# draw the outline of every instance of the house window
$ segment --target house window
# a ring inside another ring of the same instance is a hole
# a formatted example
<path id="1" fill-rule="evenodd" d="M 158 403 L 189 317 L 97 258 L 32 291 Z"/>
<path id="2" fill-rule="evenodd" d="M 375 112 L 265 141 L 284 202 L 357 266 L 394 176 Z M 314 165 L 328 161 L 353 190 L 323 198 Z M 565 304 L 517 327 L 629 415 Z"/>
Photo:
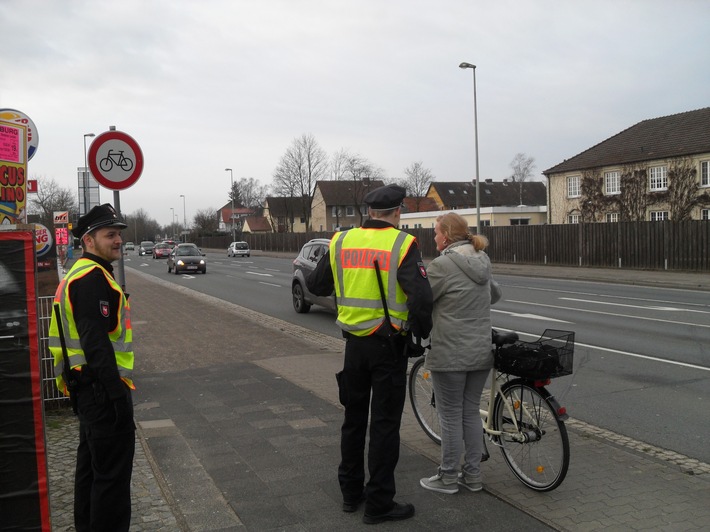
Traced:
<path id="1" fill-rule="evenodd" d="M 351 217 L 353 217 L 355 214 L 355 210 L 353 206 L 347 206 L 346 209 L 346 216 Z"/>
<path id="2" fill-rule="evenodd" d="M 710 209 L 701 209 L 701 220 L 705 220 L 706 221 L 710 220 Z"/>
<path id="3" fill-rule="evenodd" d="M 335 206 L 333 206 L 332 209 L 332 216 L 335 217 L 342 216 L 343 214 L 343 209 L 339 207 Z"/>
<path id="4" fill-rule="evenodd" d="M 580 215 L 578 214 L 572 214 L 568 215 L 568 223 L 571 224 L 578 224 L 580 220 Z"/>
<path id="5" fill-rule="evenodd" d="M 605 172 L 605 192 L 607 195 L 618 194 L 620 193 L 620 174 L 617 170 L 613 172 Z"/>
<path id="6" fill-rule="evenodd" d="M 368 213 L 368 208 L 366 205 L 362 205 L 361 207 L 360 205 L 360 213 L 364 216 L 366 216 Z"/>
<path id="7" fill-rule="evenodd" d="M 650 191 L 662 191 L 667 190 L 668 184 L 666 166 L 650 167 L 649 170 L 649 185 Z"/>
<path id="8" fill-rule="evenodd" d="M 481 220 L 481 227 L 486 227 L 491 225 L 491 221 L 489 220 Z"/>
<path id="9" fill-rule="evenodd" d="M 511 218 L 510 221 L 510 225 L 529 225 L 530 219 L 528 218 Z"/>
<path id="10" fill-rule="evenodd" d="M 614 212 L 616 213 L 606 213 L 605 218 L 607 223 L 608 222 L 618 222 L 619 220 L 619 213 Z"/>
<path id="11" fill-rule="evenodd" d="M 580 197 L 580 176 L 572 176 L 567 178 L 567 195 L 569 198 Z"/>
<path id="12" fill-rule="evenodd" d="M 400 229 L 409 229 L 409 225 L 407 224 L 400 224 Z"/>
<path id="13" fill-rule="evenodd" d="M 650 220 L 653 221 L 661 221 L 668 220 L 669 218 L 669 212 L 667 211 L 651 211 L 650 214 Z"/>
<path id="14" fill-rule="evenodd" d="M 701 161 L 701 186 L 705 187 L 710 185 L 710 161 Z"/>

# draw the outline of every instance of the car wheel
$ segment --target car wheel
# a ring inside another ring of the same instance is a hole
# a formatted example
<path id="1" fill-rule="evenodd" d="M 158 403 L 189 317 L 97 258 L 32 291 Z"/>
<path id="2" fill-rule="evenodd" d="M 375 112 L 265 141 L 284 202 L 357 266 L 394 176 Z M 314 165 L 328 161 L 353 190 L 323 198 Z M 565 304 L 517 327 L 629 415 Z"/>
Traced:
<path id="1" fill-rule="evenodd" d="M 293 304 L 294 310 L 298 313 L 305 313 L 309 312 L 311 305 L 305 301 L 304 292 L 303 288 L 299 282 L 295 282 L 292 287 L 292 294 Z"/>
<path id="2" fill-rule="evenodd" d="M 168 263 L 167 269 L 168 273 L 171 273 L 171 268 L 169 264 Z"/>

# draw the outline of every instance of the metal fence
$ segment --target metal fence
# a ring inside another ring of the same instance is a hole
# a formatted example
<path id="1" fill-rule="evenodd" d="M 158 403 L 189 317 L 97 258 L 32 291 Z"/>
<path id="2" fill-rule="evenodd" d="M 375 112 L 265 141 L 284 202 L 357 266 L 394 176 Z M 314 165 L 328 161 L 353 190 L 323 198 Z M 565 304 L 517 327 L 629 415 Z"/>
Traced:
<path id="1" fill-rule="evenodd" d="M 710 271 L 710 221 L 694 220 L 685 222 L 662 221 L 656 222 L 587 223 L 577 224 L 483 227 L 482 233 L 489 239 L 490 245 L 487 251 L 493 262 L 636 269 L 699 271 Z M 305 242 L 313 238 L 331 238 L 332 232 L 313 232 L 309 233 L 243 233 L 242 237 L 252 249 L 292 253 L 296 255 Z M 429 259 L 436 257 L 433 229 L 406 229 L 416 236 L 423 256 Z M 197 239 L 199 246 L 208 249 L 227 249 L 230 241 L 229 235 Z"/>
<path id="2" fill-rule="evenodd" d="M 69 399 L 59 392 L 56 386 L 53 372 L 54 362 L 53 357 L 48 348 L 49 332 L 49 328 L 51 319 L 53 296 L 43 296 L 37 298 L 38 335 L 39 345 L 41 384 L 42 398 L 45 405 L 60 406 L 68 404 Z"/>

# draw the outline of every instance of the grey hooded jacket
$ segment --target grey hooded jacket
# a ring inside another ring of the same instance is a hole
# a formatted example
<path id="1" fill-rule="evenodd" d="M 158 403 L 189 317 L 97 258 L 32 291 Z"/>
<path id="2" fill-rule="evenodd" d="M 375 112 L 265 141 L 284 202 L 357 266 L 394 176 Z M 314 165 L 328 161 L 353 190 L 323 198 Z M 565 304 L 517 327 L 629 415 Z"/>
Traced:
<path id="1" fill-rule="evenodd" d="M 427 272 L 434 298 L 433 319 L 433 328 L 431 336 L 431 348 L 426 357 L 425 367 L 433 371 L 462 371 L 483 370 L 492 368 L 490 307 L 491 303 L 491 266 L 489 258 L 485 252 L 476 250 L 468 241 L 459 241 L 452 244 L 428 265 Z"/>

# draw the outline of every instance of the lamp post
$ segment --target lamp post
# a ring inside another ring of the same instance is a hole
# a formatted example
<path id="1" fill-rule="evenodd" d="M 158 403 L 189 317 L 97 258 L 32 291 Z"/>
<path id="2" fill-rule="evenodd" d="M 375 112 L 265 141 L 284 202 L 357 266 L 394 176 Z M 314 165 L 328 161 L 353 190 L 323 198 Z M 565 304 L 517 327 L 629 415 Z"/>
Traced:
<path id="1" fill-rule="evenodd" d="M 473 73 L 473 84 L 474 106 L 474 122 L 475 144 L 475 153 L 476 193 L 477 226 L 477 233 L 481 234 L 480 202 L 480 187 L 479 164 L 478 134 L 477 121 L 477 111 L 476 88 L 476 66 L 466 62 L 462 62 L 458 67 L 462 69 L 472 69 Z"/>
<path id="2" fill-rule="evenodd" d="M 234 197 L 233 180 L 233 172 L 231 168 L 227 168 L 224 170 L 230 172 L 230 188 L 231 210 L 230 214 L 231 228 L 231 236 L 232 242 L 235 238 L 234 233 L 234 200 L 233 195 Z"/>
<path id="3" fill-rule="evenodd" d="M 186 201 L 185 197 L 186 196 L 181 194 L 180 197 L 184 198 L 183 199 L 183 212 L 184 220 L 183 229 L 186 233 L 187 229 L 186 218 L 185 201 Z M 187 235 L 185 233 L 185 243 L 186 241 L 186 237 Z"/>
<path id="4" fill-rule="evenodd" d="M 175 222 L 175 217 L 174 208 L 170 207 L 171 213 L 171 230 L 173 233 L 174 234 L 170 237 L 174 236 Z"/>
<path id="5" fill-rule="evenodd" d="M 88 213 L 88 205 L 89 203 L 88 198 L 88 178 L 89 172 L 87 156 L 86 137 L 93 137 L 96 135 L 93 133 L 83 134 L 84 140 L 84 148 L 85 164 L 83 176 L 83 183 L 84 215 Z"/>

